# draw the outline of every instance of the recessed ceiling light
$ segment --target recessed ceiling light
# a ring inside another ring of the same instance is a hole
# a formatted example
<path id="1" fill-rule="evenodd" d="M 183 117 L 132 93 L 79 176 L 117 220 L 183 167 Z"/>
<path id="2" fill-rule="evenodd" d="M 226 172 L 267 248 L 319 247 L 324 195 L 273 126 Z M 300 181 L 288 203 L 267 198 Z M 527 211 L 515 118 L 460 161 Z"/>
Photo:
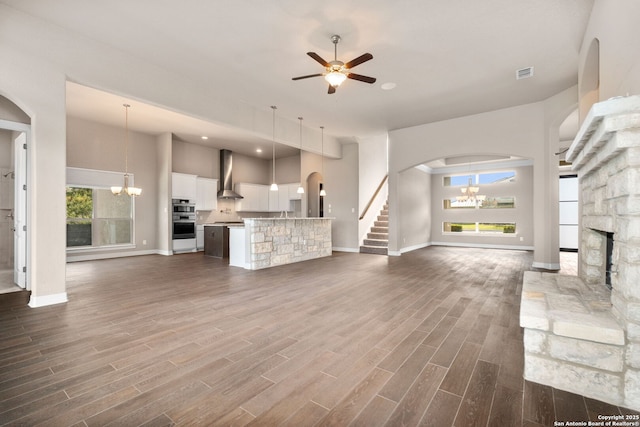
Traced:
<path id="1" fill-rule="evenodd" d="M 257 148 L 256 151 L 258 153 L 262 153 L 262 149 L 261 148 Z"/>
<path id="2" fill-rule="evenodd" d="M 201 139 L 204 140 L 208 140 L 208 137 L 206 136 L 201 136 Z"/>
<path id="3" fill-rule="evenodd" d="M 386 82 L 388 83 L 384 83 L 381 85 L 381 89 L 386 90 L 391 90 L 395 88 L 397 86 L 396 83 L 390 82 Z"/>

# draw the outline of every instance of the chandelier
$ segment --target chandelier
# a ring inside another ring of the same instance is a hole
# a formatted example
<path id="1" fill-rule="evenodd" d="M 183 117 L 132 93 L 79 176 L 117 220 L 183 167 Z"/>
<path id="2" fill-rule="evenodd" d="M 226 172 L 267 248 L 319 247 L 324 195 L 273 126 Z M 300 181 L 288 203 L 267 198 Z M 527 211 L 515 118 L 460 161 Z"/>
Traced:
<path id="1" fill-rule="evenodd" d="M 130 196 L 140 196 L 142 192 L 142 188 L 133 187 L 129 186 L 128 161 L 128 108 L 131 106 L 128 104 L 122 104 L 125 108 L 125 165 L 124 184 L 122 187 L 114 186 L 111 187 L 111 190 L 114 195 L 119 195 L 123 193 L 123 192 Z"/>
<path id="2" fill-rule="evenodd" d="M 477 194 L 479 191 L 479 186 L 472 186 L 472 178 L 469 178 L 468 184 L 466 188 L 461 188 L 462 195 L 455 198 L 459 202 L 465 202 L 470 201 L 475 203 L 479 201 L 484 201 L 486 198 L 486 196 Z"/>

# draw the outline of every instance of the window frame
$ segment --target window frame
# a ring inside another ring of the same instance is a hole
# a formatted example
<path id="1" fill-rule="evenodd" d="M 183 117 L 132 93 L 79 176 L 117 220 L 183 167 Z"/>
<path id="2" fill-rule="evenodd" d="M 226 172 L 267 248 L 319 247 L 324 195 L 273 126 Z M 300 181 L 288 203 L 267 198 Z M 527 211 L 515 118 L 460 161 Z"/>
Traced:
<path id="1" fill-rule="evenodd" d="M 505 221 L 499 222 L 473 221 L 442 221 L 442 235 L 455 235 L 474 236 L 495 237 L 499 236 L 504 237 L 516 237 L 518 234 L 518 230 L 516 222 Z M 479 231 L 479 229 L 482 224 L 495 224 L 514 225 L 514 232 L 483 231 Z M 446 231 L 446 224 L 454 225 L 461 224 L 475 224 L 475 231 Z"/>
<path id="2" fill-rule="evenodd" d="M 79 188 L 90 188 L 95 191 L 96 189 L 103 190 L 109 190 L 113 186 L 121 186 L 124 178 L 124 174 L 120 172 L 107 171 L 91 169 L 67 167 L 66 187 Z M 75 246 L 66 246 L 66 252 L 73 252 L 104 251 L 114 250 L 129 249 L 136 247 L 135 197 L 127 196 L 131 197 L 130 218 L 131 229 L 130 230 L 130 242 L 105 245 Z M 96 206 L 92 206 L 92 214 L 91 221 L 93 230 L 93 224 L 96 219 L 100 220 L 102 218 L 95 218 L 95 212 Z M 134 186 L 134 178 L 133 174 L 129 173 L 129 185 Z M 65 224 L 69 223 L 67 218 Z"/>

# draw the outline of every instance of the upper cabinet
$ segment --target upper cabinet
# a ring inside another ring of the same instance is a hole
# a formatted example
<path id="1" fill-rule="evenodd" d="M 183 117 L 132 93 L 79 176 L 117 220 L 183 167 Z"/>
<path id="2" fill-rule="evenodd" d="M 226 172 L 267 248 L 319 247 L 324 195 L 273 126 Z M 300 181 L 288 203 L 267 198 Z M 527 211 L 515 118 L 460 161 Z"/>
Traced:
<path id="1" fill-rule="evenodd" d="M 243 183 L 237 183 L 234 190 L 245 198 L 236 201 L 236 211 L 253 212 L 271 212 L 292 211 L 290 200 L 301 199 L 301 195 L 297 193 L 298 183 L 286 184 L 278 184 L 279 190 L 275 192 L 270 191 L 270 185 Z"/>
<path id="2" fill-rule="evenodd" d="M 236 211 L 255 212 L 264 212 L 268 211 L 269 205 L 269 187 L 264 185 L 248 183 L 237 183 L 235 186 L 235 191 L 239 194 L 243 196 L 243 199 L 236 200 Z"/>
<path id="3" fill-rule="evenodd" d="M 287 184 L 288 188 L 288 189 L 289 200 L 301 200 L 302 198 L 302 194 L 298 193 L 297 191 L 300 186 L 300 183 L 290 183 L 292 184 Z"/>
<path id="4" fill-rule="evenodd" d="M 173 172 L 172 175 L 172 199 L 183 199 L 196 200 L 197 196 L 197 192 L 196 175 L 185 174 Z"/>
<path id="5" fill-rule="evenodd" d="M 196 210 L 209 211 L 217 209 L 217 202 L 218 180 L 209 178 L 197 177 L 196 180 Z"/>

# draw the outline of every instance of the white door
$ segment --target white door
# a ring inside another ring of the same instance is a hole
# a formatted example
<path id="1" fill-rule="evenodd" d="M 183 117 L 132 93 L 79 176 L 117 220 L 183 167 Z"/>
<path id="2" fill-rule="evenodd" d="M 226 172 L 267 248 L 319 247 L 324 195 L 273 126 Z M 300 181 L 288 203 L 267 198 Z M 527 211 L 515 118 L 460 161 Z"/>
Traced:
<path id="1" fill-rule="evenodd" d="M 27 162 L 26 155 L 27 137 L 25 132 L 22 132 L 14 141 L 15 180 L 14 205 L 14 282 L 22 288 L 26 288 L 26 226 L 27 222 L 26 195 L 26 179 L 27 173 L 26 168 Z"/>

